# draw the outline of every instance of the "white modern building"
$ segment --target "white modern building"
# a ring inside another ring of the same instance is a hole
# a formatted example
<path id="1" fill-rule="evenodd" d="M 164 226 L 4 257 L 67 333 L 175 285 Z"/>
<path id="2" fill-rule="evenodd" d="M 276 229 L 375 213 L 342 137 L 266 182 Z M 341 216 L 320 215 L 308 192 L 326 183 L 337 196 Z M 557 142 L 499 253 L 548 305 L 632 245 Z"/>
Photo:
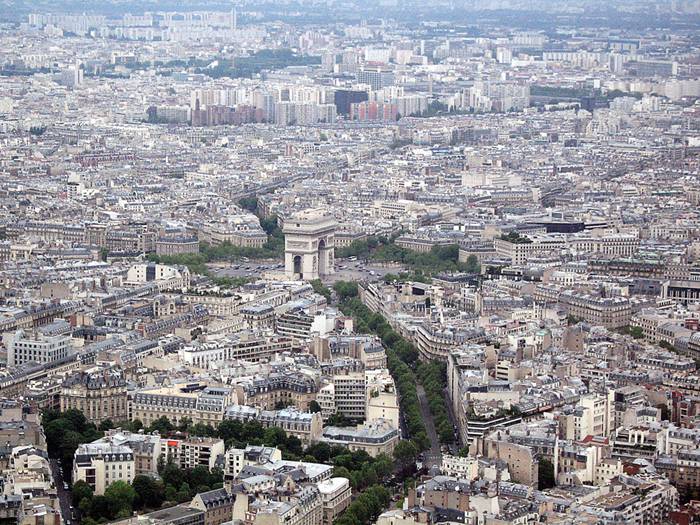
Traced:
<path id="1" fill-rule="evenodd" d="M 52 335 L 44 333 L 39 330 L 32 332 L 18 329 L 15 333 L 3 334 L 3 343 L 7 350 L 7 362 L 8 368 L 30 362 L 34 362 L 43 364 L 55 362 L 65 358 L 74 352 L 70 336 L 63 334 Z"/>

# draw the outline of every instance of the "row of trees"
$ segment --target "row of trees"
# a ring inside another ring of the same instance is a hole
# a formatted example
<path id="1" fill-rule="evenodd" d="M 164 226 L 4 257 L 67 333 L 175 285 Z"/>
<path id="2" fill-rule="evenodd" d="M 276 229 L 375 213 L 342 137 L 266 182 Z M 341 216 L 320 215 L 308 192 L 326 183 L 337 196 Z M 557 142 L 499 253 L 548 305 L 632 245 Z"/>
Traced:
<path id="1" fill-rule="evenodd" d="M 279 447 L 285 459 L 333 464 L 335 475 L 349 478 L 353 490 L 361 491 L 375 484 L 385 482 L 393 473 L 395 464 L 407 468 L 413 464 L 418 450 L 412 442 L 401 441 L 394 452 L 394 458 L 382 454 L 373 458 L 363 451 L 350 451 L 343 447 L 329 445 L 323 442 L 315 443 L 304 449 L 296 437 L 287 435 L 282 429 L 276 427 L 264 429 L 257 421 L 243 422 L 224 420 L 215 428 L 209 425 L 193 424 L 184 421 L 179 425 L 175 425 L 163 416 L 155 421 L 146 431 L 157 431 L 165 436 L 183 431 L 191 435 L 223 438 L 228 446 L 242 448 L 249 444 Z M 112 483 L 104 495 L 95 496 L 89 486 L 81 480 L 73 485 L 73 504 L 80 509 L 88 525 L 131 515 L 134 510 L 143 511 L 188 501 L 196 494 L 221 487 L 223 478 L 219 468 L 209 472 L 205 467 L 183 470 L 171 463 L 159 465 L 160 481 L 147 476 L 137 476 L 131 485 L 121 482 Z M 94 430 L 89 440 L 100 438 L 102 433 L 86 422 L 80 412 L 71 411 L 53 418 L 53 414 L 47 414 L 51 420 L 60 422 L 46 425 L 52 430 L 67 420 L 72 427 Z M 142 427 L 138 420 L 128 425 L 133 432 Z M 51 432 L 47 438 L 51 442 L 58 434 Z M 75 448 L 70 453 L 71 463 Z M 111 426 L 111 421 L 104 428 Z"/>
<path id="2" fill-rule="evenodd" d="M 219 438 L 223 439 L 226 447 L 244 448 L 248 445 L 264 445 L 278 447 L 288 459 L 301 459 L 304 454 L 302 443 L 297 437 L 288 435 L 281 429 L 277 427 L 265 428 L 258 421 L 254 420 L 243 422 L 232 420 L 223 420 L 215 427 L 209 424 L 198 423 L 193 425 L 189 418 L 185 418 L 177 425 L 173 424 L 167 417 L 163 416 L 156 420 L 148 427 L 147 432 L 157 431 L 161 436 L 169 436 L 176 432 L 181 432 L 195 436 Z"/>
<path id="3" fill-rule="evenodd" d="M 337 295 L 340 302 L 342 302 L 348 299 L 358 296 L 359 292 L 358 286 L 356 282 L 352 281 L 338 281 L 332 286 Z"/>
<path id="4" fill-rule="evenodd" d="M 98 426 L 88 421 L 82 411 L 71 409 L 64 412 L 53 410 L 47 410 L 42 413 L 42 424 L 46 438 L 49 455 L 59 461 L 65 473 L 66 479 L 70 477 L 75 452 L 80 444 L 94 441 L 103 437 L 105 432 L 117 427 L 134 432 L 142 430 L 148 433 L 157 432 L 163 437 L 178 432 L 197 435 L 221 437 L 233 445 L 244 446 L 248 442 L 262 441 L 270 437 L 259 423 L 253 422 L 247 426 L 235 421 L 225 421 L 220 424 L 218 431 L 207 425 L 198 424 L 194 425 L 190 419 L 184 418 L 179 425 L 174 425 L 165 417 L 158 418 L 148 427 L 144 427 L 140 420 L 125 422 L 114 422 L 110 419 L 103 420 Z M 296 438 L 289 438 L 284 445 L 300 453 L 302 449 L 300 441 Z M 239 437 L 244 441 L 236 441 L 233 437 Z M 286 434 L 277 428 L 285 438 Z"/>
<path id="5" fill-rule="evenodd" d="M 413 281 L 429 284 L 433 281 L 430 277 L 422 273 L 423 272 L 419 270 L 412 272 L 401 272 L 397 274 L 391 273 L 384 274 L 383 281 L 387 284 L 394 282 L 398 282 Z"/>
<path id="6" fill-rule="evenodd" d="M 106 489 L 104 495 L 94 495 L 92 488 L 82 480 L 75 483 L 73 490 L 73 505 L 80 509 L 82 518 L 81 522 L 85 525 L 93 525 L 107 521 L 130 517 L 136 508 L 137 492 L 133 485 L 122 481 L 113 482 Z"/>
<path id="7" fill-rule="evenodd" d="M 431 413 L 434 419 L 436 429 L 442 444 L 447 444 L 454 442 L 454 436 L 453 427 L 447 411 L 444 393 L 446 386 L 446 364 L 438 361 L 432 361 L 430 362 L 420 363 L 417 367 L 417 375 L 426 392 Z"/>
<path id="8" fill-rule="evenodd" d="M 153 262 L 172 265 L 186 265 L 191 272 L 210 277 L 215 283 L 221 286 L 245 284 L 248 280 L 243 278 L 217 277 L 213 276 L 206 265 L 211 262 L 224 261 L 237 261 L 244 257 L 259 259 L 279 258 L 284 252 L 284 240 L 281 232 L 269 237 L 267 242 L 262 248 L 242 247 L 235 246 L 226 241 L 215 247 L 209 245 L 205 243 L 200 244 L 200 253 L 183 254 L 163 256 L 149 254 L 147 259 Z"/>
<path id="9" fill-rule="evenodd" d="M 349 478 L 353 488 L 359 490 L 385 479 L 392 473 L 394 463 L 393 458 L 383 455 L 373 458 L 363 451 L 350 452 L 347 448 L 336 446 L 332 447 L 323 442 L 315 443 L 304 449 L 299 439 L 285 433 L 282 429 L 275 427 L 265 429 L 256 421 L 243 422 L 224 420 L 215 429 L 209 425 L 194 425 L 188 430 L 191 435 L 210 437 L 219 437 L 224 439 L 227 447 L 243 448 L 249 444 L 276 447 L 280 449 L 284 459 L 333 464 L 335 475 Z M 411 460 L 406 455 L 406 449 L 397 449 L 394 459 L 400 462 L 405 462 Z"/>
<path id="10" fill-rule="evenodd" d="M 258 201 L 257 196 L 253 196 L 249 197 L 244 197 L 238 200 L 238 204 L 240 207 L 248 211 L 257 215 L 258 211 Z"/>
<path id="11" fill-rule="evenodd" d="M 67 477 L 70 477 L 74 454 L 80 444 L 90 442 L 100 438 L 104 434 L 92 423 L 88 422 L 84 414 L 80 410 L 71 409 L 62 413 L 54 410 L 43 411 L 42 422 L 47 443 L 48 454 L 59 461 Z"/>
<path id="12" fill-rule="evenodd" d="M 391 243 L 379 247 L 372 256 L 373 260 L 385 262 L 398 262 L 415 271 L 429 276 L 440 272 L 459 272 L 478 273 L 480 269 L 477 257 L 472 255 L 466 262 L 459 261 L 459 248 L 457 244 L 445 246 L 433 246 L 429 252 L 421 253 L 401 247 Z"/>
<path id="13" fill-rule="evenodd" d="M 391 242 L 389 238 L 382 236 L 368 236 L 367 238 L 353 241 L 350 245 L 342 248 L 336 248 L 335 253 L 336 257 L 343 258 L 351 257 L 366 258 L 380 245 L 388 244 Z"/>
<path id="14" fill-rule="evenodd" d="M 211 262 L 222 261 L 237 261 L 244 257 L 257 259 L 280 258 L 284 252 L 284 236 L 278 225 L 276 214 L 266 218 L 260 217 L 261 226 L 268 236 L 267 242 L 260 248 L 235 246 L 227 241 L 215 246 L 204 243 L 200 244 L 199 253 L 193 254 L 182 254 L 167 256 L 159 256 L 155 254 L 149 254 L 148 259 L 153 262 L 165 264 L 179 264 L 187 266 L 191 272 L 210 277 L 217 284 L 221 286 L 238 286 L 248 281 L 244 278 L 216 277 L 212 276 L 206 265 Z M 241 207 L 257 214 L 257 198 L 251 197 L 238 201 Z"/>
<path id="15" fill-rule="evenodd" d="M 363 451 L 350 452 L 345 448 L 337 446 L 333 447 L 321 442 L 313 444 L 304 449 L 300 440 L 277 427 L 263 428 L 258 421 L 241 422 L 230 420 L 224 420 L 215 427 L 207 424 L 193 424 L 186 418 L 178 425 L 173 424 L 167 417 L 161 417 L 145 430 L 149 432 L 157 431 L 162 436 L 173 435 L 178 432 L 185 432 L 189 435 L 195 436 L 220 438 L 224 440 L 226 447 L 244 448 L 248 445 L 262 445 L 280 448 L 284 458 L 290 460 L 300 460 L 312 462 L 331 463 L 336 467 L 336 475 L 346 477 L 351 480 L 352 487 L 359 490 L 385 479 L 391 474 L 395 458 L 400 465 L 408 464 L 415 459 L 417 451 L 405 445 L 397 448 L 393 458 L 383 455 L 373 458 Z M 176 494 L 181 492 L 181 483 L 171 482 L 163 474 L 164 481 L 176 489 Z M 135 431 L 141 428 L 141 423 L 137 420 L 127 425 L 130 430 Z M 195 483 L 190 480 L 185 480 L 188 484 L 187 489 L 201 487 L 202 483 Z M 168 501 L 173 500 L 171 491 L 165 495 Z M 173 469 L 168 465 L 166 469 L 166 473 Z"/>
<path id="16" fill-rule="evenodd" d="M 212 490 L 223 487 L 223 472 L 217 467 L 210 472 L 205 466 L 199 466 L 192 469 L 182 469 L 172 463 L 158 465 L 160 480 L 143 474 L 136 476 L 130 484 L 123 481 L 117 481 L 108 485 L 104 495 L 95 495 L 90 485 L 81 480 L 74 484 L 72 490 L 72 501 L 74 506 L 80 509 L 83 523 L 89 525 L 131 516 L 134 510 L 143 512 L 190 501 L 198 493 Z"/>
<path id="17" fill-rule="evenodd" d="M 385 482 L 391 475 L 394 469 L 394 462 L 392 458 L 386 455 L 381 455 L 373 458 L 363 451 L 352 452 L 341 447 L 330 447 L 330 457 L 323 462 L 318 455 L 318 450 L 308 450 L 309 456 L 314 458 L 314 461 L 334 465 L 334 476 L 345 477 L 349 479 L 352 488 L 356 491 L 362 491 L 375 484 Z M 322 447 L 320 456 L 325 456 L 326 450 Z"/>
<path id="18" fill-rule="evenodd" d="M 243 257 L 256 258 L 254 259 L 277 258 L 282 256 L 284 252 L 284 237 L 281 229 L 277 223 L 277 217 L 274 215 L 268 218 L 261 218 L 260 221 L 261 226 L 268 236 L 267 242 L 260 248 L 234 246 L 228 242 L 224 242 L 216 246 L 212 246 L 206 243 L 200 244 L 200 253 L 206 257 L 209 261 L 235 261 Z"/>
<path id="19" fill-rule="evenodd" d="M 380 485 L 375 485 L 370 487 L 361 494 L 352 502 L 341 516 L 335 520 L 334 525 L 364 525 L 374 523 L 379 515 L 389 504 L 391 500 L 391 494 L 386 488 Z"/>
<path id="20" fill-rule="evenodd" d="M 365 239 L 354 241 L 350 246 L 336 249 L 336 256 L 340 258 L 355 256 L 356 257 L 371 259 L 381 262 L 398 262 L 413 270 L 417 280 L 425 281 L 433 274 L 448 271 L 456 271 L 472 273 L 479 273 L 480 265 L 476 256 L 471 255 L 466 262 L 459 262 L 459 248 L 457 244 L 446 246 L 433 246 L 429 253 L 421 253 L 401 247 L 395 244 L 395 237 L 371 236 Z"/>
<path id="21" fill-rule="evenodd" d="M 345 299 L 340 307 L 344 314 L 353 316 L 356 321 L 356 332 L 373 333 L 380 337 L 386 348 L 388 368 L 395 382 L 400 398 L 400 404 L 408 432 L 416 447 L 416 452 L 429 448 L 430 444 L 424 422 L 421 415 L 416 387 L 417 377 L 408 363 L 415 363 L 418 357 L 418 353 L 415 348 L 391 328 L 382 316 L 371 311 L 356 297 Z"/>

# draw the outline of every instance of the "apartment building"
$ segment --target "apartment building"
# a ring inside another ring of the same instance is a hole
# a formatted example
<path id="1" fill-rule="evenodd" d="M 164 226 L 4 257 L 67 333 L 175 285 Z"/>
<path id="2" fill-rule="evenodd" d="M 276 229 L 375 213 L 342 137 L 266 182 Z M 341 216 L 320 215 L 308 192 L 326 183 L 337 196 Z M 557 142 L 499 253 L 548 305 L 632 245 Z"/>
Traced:
<path id="1" fill-rule="evenodd" d="M 354 427 L 325 427 L 321 440 L 332 446 L 335 445 L 342 446 L 352 451 L 363 450 L 373 457 L 383 454 L 391 455 L 399 440 L 399 430 L 388 421 L 382 420 L 375 420 L 375 421 Z"/>
<path id="2" fill-rule="evenodd" d="M 133 452 L 128 446 L 99 443 L 80 444 L 74 455 L 72 478 L 73 482 L 84 481 L 92 488 L 95 495 L 103 495 L 107 487 L 116 481 L 132 482 L 136 472 Z"/>
<path id="3" fill-rule="evenodd" d="M 225 408 L 235 402 L 233 389 L 226 387 L 206 387 L 197 383 L 168 387 L 144 389 L 135 393 L 131 401 L 131 420 L 139 419 L 146 426 L 150 426 L 157 418 L 166 417 L 176 425 L 185 417 L 196 423 L 210 424 L 214 426 L 223 419 Z"/>
<path id="4" fill-rule="evenodd" d="M 318 488 L 314 486 L 305 486 L 296 492 L 285 501 L 276 501 L 272 500 L 256 502 L 253 506 L 254 510 L 254 518 L 251 525 L 323 525 L 323 503 Z"/>
<path id="5" fill-rule="evenodd" d="M 231 520 L 233 512 L 234 497 L 224 488 L 222 488 L 200 493 L 194 497 L 190 503 L 190 507 L 204 512 L 204 525 L 220 525 Z"/>
<path id="6" fill-rule="evenodd" d="M 199 241 L 196 237 L 174 236 L 157 237 L 155 244 L 156 254 L 159 256 L 169 256 L 185 254 L 194 254 L 199 253 Z"/>
<path id="7" fill-rule="evenodd" d="M 160 290 L 189 288 L 190 282 L 190 273 L 186 266 L 171 266 L 152 263 L 134 265 L 128 270 L 124 284 L 132 286 L 153 282 L 156 282 Z"/>
<path id="8" fill-rule="evenodd" d="M 21 525 L 61 525 L 60 502 L 54 481 L 51 467 L 46 450 L 29 445 L 14 447 L 6 452 L 3 459 L 3 471 L 1 477 L 3 488 L 3 495 L 0 501 L 0 514 L 5 522 Z"/>
<path id="9" fill-rule="evenodd" d="M 221 340 L 208 342 L 194 342 L 177 351 L 179 358 L 186 363 L 201 368 L 210 368 L 212 365 L 231 360 L 242 360 L 256 362 L 272 359 L 275 355 L 292 350 L 292 339 L 275 335 L 264 335 L 244 331 L 234 335 L 229 336 Z"/>
<path id="10" fill-rule="evenodd" d="M 366 384 L 366 377 L 364 373 L 352 373 L 345 375 L 337 375 L 333 377 L 335 409 L 337 413 L 341 414 L 350 419 L 358 421 L 364 421 L 366 414 L 367 391 Z"/>
<path id="11" fill-rule="evenodd" d="M 280 450 L 274 447 L 256 446 L 249 445 L 244 449 L 229 448 L 226 452 L 224 458 L 224 476 L 225 480 L 230 481 L 238 477 L 243 468 L 250 465 L 262 465 L 268 463 L 273 463 L 282 460 L 282 455 Z"/>
<path id="12" fill-rule="evenodd" d="M 186 439 L 162 439 L 160 444 L 161 452 L 164 461 L 171 461 L 183 469 L 192 469 L 199 466 L 203 466 L 211 470 L 217 465 L 219 458 L 223 458 L 225 451 L 224 440 L 217 438 L 197 437 L 193 436 Z"/>
<path id="13" fill-rule="evenodd" d="M 560 417 L 560 424 L 561 434 L 564 439 L 579 441 L 588 436 L 600 436 L 607 437 L 614 428 L 615 412 L 614 392 L 610 390 L 609 394 L 589 394 L 582 397 L 572 411 L 563 413 Z"/>
<path id="14" fill-rule="evenodd" d="M 523 264 L 537 255 L 542 255 L 552 253 L 557 253 L 567 245 L 565 237 L 543 236 L 532 239 L 522 236 L 517 241 L 512 241 L 500 238 L 494 239 L 494 248 L 497 256 L 510 260 L 512 264 L 517 265 Z"/>
<path id="15" fill-rule="evenodd" d="M 606 523 L 632 523 L 640 525 L 651 525 L 659 523 L 665 523 L 671 511 L 677 507 L 678 501 L 678 491 L 664 479 L 659 477 L 652 479 L 620 475 L 612 481 L 610 485 L 596 497 L 577 505 L 577 511 L 589 513 Z"/>
<path id="16" fill-rule="evenodd" d="M 436 360 L 446 361 L 449 354 L 463 345 L 474 343 L 481 343 L 487 340 L 486 335 L 483 328 L 479 328 L 466 326 L 453 326 L 439 327 L 425 323 L 417 326 L 413 333 L 413 341 L 419 351 L 422 358 L 426 360 L 438 359 Z"/>
<path id="17" fill-rule="evenodd" d="M 612 329 L 623 327 L 629 325 L 632 312 L 632 308 L 629 299 L 623 296 L 619 296 L 605 297 L 580 293 L 572 291 L 568 291 L 559 295 L 559 302 L 565 309 L 568 315 L 582 319 L 592 324 L 599 325 Z"/>
<path id="18" fill-rule="evenodd" d="M 316 483 L 322 500 L 323 514 L 322 525 L 332 525 L 336 517 L 340 515 L 349 505 L 351 501 L 352 491 L 348 478 L 335 477 Z"/>
<path id="19" fill-rule="evenodd" d="M 129 448 L 133 454 L 135 467 L 135 476 L 142 475 L 152 475 L 157 473 L 159 460 L 161 456 L 162 446 L 162 437 L 156 432 L 151 434 L 143 433 L 134 433 L 119 428 L 108 430 L 103 438 L 92 443 L 99 444 L 110 444 L 114 446 L 123 446 Z"/>
<path id="20" fill-rule="evenodd" d="M 396 428 L 400 428 L 400 418 L 399 403 L 394 381 L 388 370 L 369 370 L 365 372 L 366 382 L 366 400 L 365 421 L 370 422 L 380 419 L 389 421 Z"/>
<path id="21" fill-rule="evenodd" d="M 187 304 L 196 304 L 204 306 L 211 315 L 216 316 L 229 316 L 237 314 L 242 303 L 242 299 L 240 295 L 228 290 L 210 290 L 191 290 L 186 293 L 177 295 Z"/>
<path id="22" fill-rule="evenodd" d="M 82 412 L 90 422 L 97 424 L 106 419 L 119 422 L 128 420 L 128 407 L 126 381 L 121 370 L 95 369 L 75 372 L 67 376 L 61 385 L 60 398 L 60 407 L 61 411 L 76 409 Z"/>
<path id="23" fill-rule="evenodd" d="M 512 478 L 515 482 L 530 486 L 537 487 L 538 479 L 538 462 L 536 457 L 532 450 L 528 447 L 504 441 L 494 441 L 488 440 L 485 445 L 485 455 L 489 458 L 504 461 L 508 466 L 508 470 Z"/>
<path id="24" fill-rule="evenodd" d="M 456 456 L 448 454 L 444 454 L 442 457 L 442 462 L 439 470 L 445 475 L 461 479 L 472 480 L 478 478 L 478 460 L 474 457 L 467 456 L 469 457 Z"/>
<path id="25" fill-rule="evenodd" d="M 301 410 L 308 410 L 310 404 L 316 397 L 319 387 L 317 376 L 298 370 L 284 370 L 277 372 L 273 372 L 265 376 L 258 376 L 236 385 L 236 392 L 240 404 L 255 406 L 268 410 L 274 410 L 281 405 L 288 406 L 294 406 Z"/>
<path id="26" fill-rule="evenodd" d="M 318 440 L 322 434 L 323 428 L 322 416 L 318 413 L 302 412 L 293 407 L 274 411 L 266 410 L 244 405 L 232 405 L 226 411 L 224 418 L 239 421 L 257 421 L 265 428 L 277 427 L 282 429 L 290 436 L 295 436 L 306 446 Z"/>

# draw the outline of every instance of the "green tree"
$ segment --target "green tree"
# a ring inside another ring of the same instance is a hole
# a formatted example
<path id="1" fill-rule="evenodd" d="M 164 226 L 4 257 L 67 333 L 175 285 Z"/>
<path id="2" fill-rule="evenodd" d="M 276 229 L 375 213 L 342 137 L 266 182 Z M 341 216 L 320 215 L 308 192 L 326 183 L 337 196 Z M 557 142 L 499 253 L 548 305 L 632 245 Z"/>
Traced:
<path id="1" fill-rule="evenodd" d="M 286 443 L 287 436 L 284 430 L 278 427 L 270 427 L 264 431 L 263 440 L 266 445 L 271 446 L 278 446 Z"/>
<path id="2" fill-rule="evenodd" d="M 542 490 L 556 486 L 555 485 L 555 478 L 554 467 L 553 463 L 549 460 L 545 458 L 540 458 L 538 464 L 538 489 Z"/>
<path id="3" fill-rule="evenodd" d="M 326 421 L 327 426 L 346 427 L 353 426 L 356 424 L 342 413 L 335 413 L 330 416 Z"/>
<path id="4" fill-rule="evenodd" d="M 89 516 L 98 521 L 103 520 L 101 519 L 109 520 L 113 519 L 112 509 L 110 501 L 105 495 L 97 495 L 92 498 L 89 512 Z"/>
<path id="5" fill-rule="evenodd" d="M 134 508 L 141 510 L 145 508 L 159 508 L 162 504 L 165 498 L 165 490 L 162 482 L 155 480 L 149 476 L 141 475 L 137 475 L 132 482 L 132 486 L 137 494 L 134 503 Z"/>
<path id="6" fill-rule="evenodd" d="M 470 273 L 479 273 L 481 268 L 477 256 L 473 254 L 470 254 L 467 259 L 466 264 L 466 271 Z"/>
<path id="7" fill-rule="evenodd" d="M 279 230 L 278 219 L 276 215 L 272 215 L 269 217 L 260 219 L 260 224 L 263 230 L 269 235 L 273 235 L 281 233 Z"/>
<path id="8" fill-rule="evenodd" d="M 393 470 L 393 463 L 392 458 L 385 454 L 379 454 L 375 459 L 374 464 L 374 468 L 377 474 L 381 478 L 385 478 L 389 476 Z"/>
<path id="9" fill-rule="evenodd" d="M 82 480 L 79 480 L 73 484 L 72 489 L 72 501 L 74 506 L 78 506 L 84 498 L 90 500 L 92 499 L 94 491 L 93 491 L 92 487 Z"/>
<path id="10" fill-rule="evenodd" d="M 251 420 L 244 423 L 243 428 L 243 435 L 249 440 L 262 439 L 264 435 L 264 430 L 265 430 L 259 422 Z"/>
<path id="11" fill-rule="evenodd" d="M 61 414 L 61 418 L 66 419 L 71 422 L 74 428 L 78 432 L 84 432 L 91 426 L 88 422 L 86 417 L 82 411 L 75 409 L 69 409 Z"/>
<path id="12" fill-rule="evenodd" d="M 318 413 L 322 412 L 322 408 L 316 400 L 312 400 L 309 404 L 309 412 L 314 413 Z"/>
<path id="13" fill-rule="evenodd" d="M 318 278 L 314 280 L 310 281 L 310 283 L 315 292 L 324 297 L 329 304 L 331 301 L 331 290 L 324 285 Z"/>
<path id="14" fill-rule="evenodd" d="M 78 431 L 69 430 L 64 433 L 59 449 L 59 457 L 64 468 L 65 469 L 69 469 L 72 463 L 74 454 L 80 444 L 91 440 L 86 440 Z"/>
<path id="15" fill-rule="evenodd" d="M 177 489 L 172 485 L 166 485 L 165 490 L 165 497 L 166 501 L 171 502 L 177 502 Z"/>
<path id="16" fill-rule="evenodd" d="M 641 327 L 633 326 L 635 327 L 630 327 L 629 332 L 630 335 L 635 339 L 640 339 L 644 338 L 644 333 L 642 328 Z"/>
<path id="17" fill-rule="evenodd" d="M 258 204 L 257 197 L 245 197 L 238 200 L 238 205 L 242 208 L 254 213 L 257 211 Z"/>
<path id="18" fill-rule="evenodd" d="M 223 420 L 219 425 L 217 429 L 219 437 L 228 443 L 237 438 L 242 434 L 243 429 L 243 425 L 238 421 L 228 420 Z"/>
<path id="19" fill-rule="evenodd" d="M 195 425 L 190 427 L 189 431 L 192 435 L 204 437 L 215 437 L 217 434 L 217 430 L 208 424 L 198 423 Z"/>
<path id="20" fill-rule="evenodd" d="M 126 514 L 127 516 L 131 514 L 136 496 L 136 492 L 132 486 L 123 481 L 119 480 L 112 483 L 107 487 L 104 494 L 108 501 L 109 505 L 112 510 L 112 514 L 114 517 Z"/>
<path id="21" fill-rule="evenodd" d="M 90 514 L 92 506 L 92 496 L 89 498 L 86 497 L 81 499 L 78 505 L 78 507 L 82 515 L 86 516 Z"/>
<path id="22" fill-rule="evenodd" d="M 166 485 L 170 485 L 177 489 L 181 486 L 184 481 L 185 477 L 183 471 L 176 465 L 172 463 L 165 464 L 165 466 L 161 475 L 163 481 Z"/>
<path id="23" fill-rule="evenodd" d="M 351 473 L 350 470 L 345 467 L 341 466 L 339 467 L 334 467 L 334 473 L 333 471 L 334 476 L 339 477 L 344 477 L 349 479 L 351 477 Z"/>
<path id="24" fill-rule="evenodd" d="M 164 436 L 176 429 L 166 416 L 162 416 L 157 419 L 153 421 L 148 430 L 150 434 L 150 432 L 156 431 L 162 436 Z"/>
<path id="25" fill-rule="evenodd" d="M 179 423 L 177 426 L 177 430 L 181 431 L 182 432 L 187 432 L 193 424 L 193 420 L 189 417 L 186 416 L 181 418 Z"/>
<path id="26" fill-rule="evenodd" d="M 415 463 L 417 455 L 419 451 L 417 446 L 410 440 L 401 440 L 396 446 L 393 453 L 395 459 L 400 463 L 404 465 L 407 465 L 411 463 Z"/>
<path id="27" fill-rule="evenodd" d="M 193 469 L 189 471 L 187 471 L 186 475 L 187 479 L 186 483 L 191 487 L 196 487 L 200 485 L 208 485 L 210 480 L 210 475 L 209 471 L 206 467 L 202 466 L 198 466 Z"/>
<path id="28" fill-rule="evenodd" d="M 191 499 L 191 490 L 189 484 L 185 481 L 180 487 L 177 493 L 177 499 L 178 503 L 183 503 Z"/>
<path id="29" fill-rule="evenodd" d="M 337 281 L 333 287 L 338 295 L 340 301 L 344 301 L 349 298 L 356 297 L 358 296 L 358 287 L 356 282 L 344 281 Z"/>
<path id="30" fill-rule="evenodd" d="M 326 463 L 330 460 L 331 456 L 331 447 L 327 443 L 323 442 L 316 442 L 308 447 L 305 453 L 310 455 L 314 457 L 316 462 Z"/>
<path id="31" fill-rule="evenodd" d="M 115 428 L 115 426 L 112 420 L 108 418 L 100 422 L 98 429 L 98 430 L 103 432 L 111 429 Z"/>

